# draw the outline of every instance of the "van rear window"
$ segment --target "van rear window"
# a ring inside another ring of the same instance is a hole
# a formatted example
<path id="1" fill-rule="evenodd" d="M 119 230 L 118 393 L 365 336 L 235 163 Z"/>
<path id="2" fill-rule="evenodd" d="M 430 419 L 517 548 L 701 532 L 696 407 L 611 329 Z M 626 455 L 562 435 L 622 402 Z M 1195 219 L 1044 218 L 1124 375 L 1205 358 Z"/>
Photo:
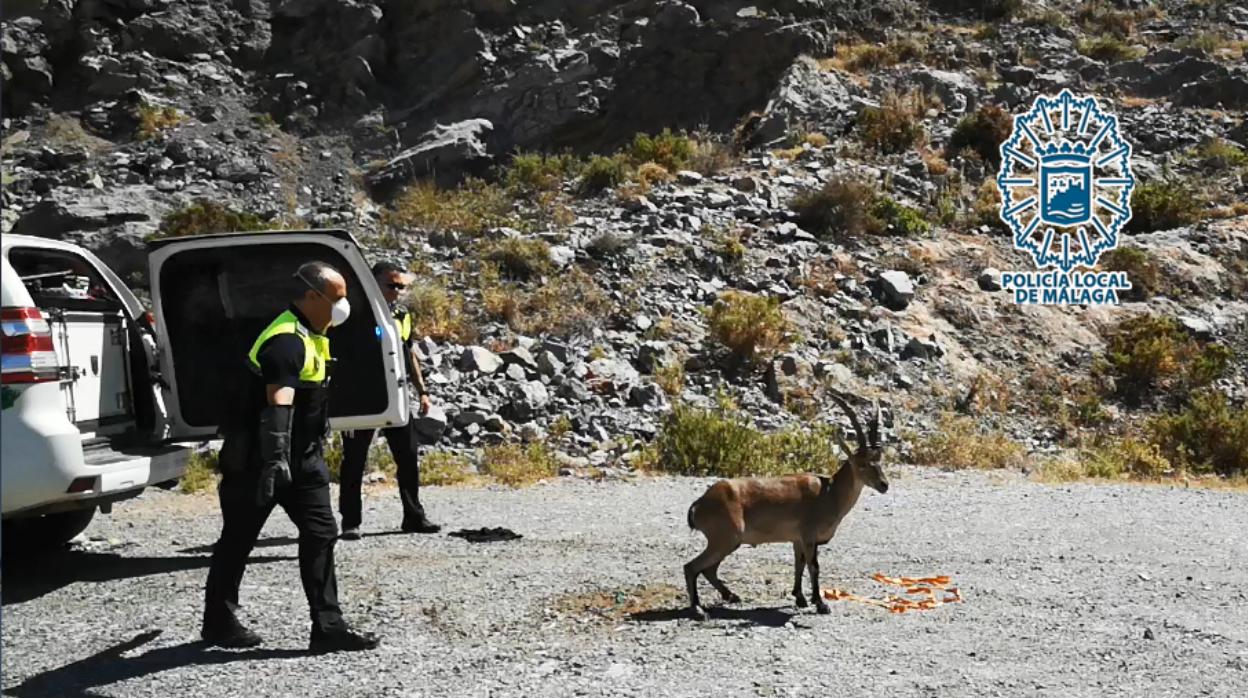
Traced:
<path id="1" fill-rule="evenodd" d="M 79 255 L 66 251 L 24 247 L 12 247 L 9 252 L 8 260 L 26 287 L 37 307 L 44 309 L 112 312 L 123 309 L 122 303 L 91 262 Z"/>

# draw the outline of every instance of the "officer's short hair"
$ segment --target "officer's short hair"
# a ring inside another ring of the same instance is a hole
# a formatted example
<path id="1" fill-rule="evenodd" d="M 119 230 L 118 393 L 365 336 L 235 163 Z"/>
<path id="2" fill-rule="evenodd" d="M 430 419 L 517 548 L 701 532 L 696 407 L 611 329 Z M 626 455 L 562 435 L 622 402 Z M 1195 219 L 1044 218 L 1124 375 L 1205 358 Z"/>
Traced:
<path id="1" fill-rule="evenodd" d="M 325 292 L 331 280 L 338 278 L 343 278 L 340 272 L 330 265 L 319 261 L 312 261 L 301 265 L 294 275 L 318 291 Z"/>
<path id="2" fill-rule="evenodd" d="M 405 274 L 406 270 L 402 266 L 395 262 L 387 260 L 378 262 L 372 267 L 372 274 L 376 277 L 389 273 L 396 273 Z"/>

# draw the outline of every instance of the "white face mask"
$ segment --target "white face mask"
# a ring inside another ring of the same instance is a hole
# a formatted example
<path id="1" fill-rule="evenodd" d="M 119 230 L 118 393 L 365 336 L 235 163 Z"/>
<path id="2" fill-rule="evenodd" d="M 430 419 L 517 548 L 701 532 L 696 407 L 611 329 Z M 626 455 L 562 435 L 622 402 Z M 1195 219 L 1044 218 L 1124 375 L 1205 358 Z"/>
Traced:
<path id="1" fill-rule="evenodd" d="M 331 319 L 330 326 L 335 327 L 339 326 L 346 322 L 350 315 L 350 306 L 348 298 L 344 297 L 331 304 Z M 316 293 L 328 302 L 330 300 L 325 295 L 310 282 L 301 276 L 296 274 L 302 280 Z"/>
<path id="2" fill-rule="evenodd" d="M 339 326 L 346 322 L 350 315 L 350 305 L 348 299 L 344 297 L 332 305 L 331 312 L 331 326 Z"/>

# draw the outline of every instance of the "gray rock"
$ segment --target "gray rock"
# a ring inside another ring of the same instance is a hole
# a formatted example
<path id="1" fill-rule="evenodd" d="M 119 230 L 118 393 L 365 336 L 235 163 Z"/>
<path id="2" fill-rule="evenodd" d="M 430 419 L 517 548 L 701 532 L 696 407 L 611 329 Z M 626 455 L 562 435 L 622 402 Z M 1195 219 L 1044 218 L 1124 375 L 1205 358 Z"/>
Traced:
<path id="1" fill-rule="evenodd" d="M 645 383 L 647 384 L 631 387 L 629 394 L 629 404 L 636 407 L 648 409 L 667 406 L 667 396 L 660 387 L 653 383 Z"/>
<path id="2" fill-rule="evenodd" d="M 646 341 L 638 348 L 637 363 L 639 369 L 646 373 L 652 373 L 662 366 L 673 360 L 674 355 L 669 343 L 661 341 Z"/>
<path id="3" fill-rule="evenodd" d="M 590 401 L 592 396 L 585 383 L 579 379 L 575 378 L 569 378 L 560 385 L 557 391 L 557 396 L 575 403 L 582 403 Z"/>
<path id="4" fill-rule="evenodd" d="M 425 415 L 416 414 L 413 421 L 413 427 L 424 443 L 436 443 L 442 436 L 447 428 L 448 420 L 446 415 L 442 408 L 436 405 L 432 405 Z"/>
<path id="5" fill-rule="evenodd" d="M 1010 83 L 1020 85 L 1029 85 L 1036 78 L 1036 71 L 1032 68 L 1022 65 L 1016 65 L 1000 69 L 999 73 L 1004 81 Z"/>
<path id="6" fill-rule="evenodd" d="M 477 424 L 483 424 L 486 420 L 488 415 L 483 412 L 471 410 L 465 410 L 456 414 L 454 421 L 455 426 L 461 428 L 465 428 L 470 425 Z"/>
<path id="7" fill-rule="evenodd" d="M 554 353 L 548 350 L 544 350 L 537 356 L 537 366 L 538 370 L 542 375 L 549 376 L 555 376 L 563 373 L 565 366 Z"/>
<path id="8" fill-rule="evenodd" d="M 877 280 L 877 286 L 882 301 L 886 307 L 896 311 L 904 310 L 915 297 L 915 288 L 910 278 L 906 272 L 893 270 L 881 273 Z"/>
<path id="9" fill-rule="evenodd" d="M 511 426 L 501 415 L 493 414 L 487 417 L 481 425 L 486 431 L 493 433 L 509 433 L 511 430 Z"/>
<path id="10" fill-rule="evenodd" d="M 1001 276 L 1001 272 L 994 268 L 990 267 L 984 269 L 977 278 L 977 282 L 980 288 L 985 291 L 994 292 L 1002 290 Z"/>
<path id="11" fill-rule="evenodd" d="M 857 115 L 849 89 L 834 73 L 822 70 L 812 58 L 801 56 L 788 68 L 771 94 L 749 143 L 753 145 L 773 144 L 795 138 L 799 129 L 818 130 L 829 136 L 842 133 Z M 741 184 L 733 183 L 741 191 L 755 191 L 756 184 L 746 176 Z"/>
<path id="12" fill-rule="evenodd" d="M 981 88 L 969 74 L 941 70 L 925 69 L 913 73 L 910 77 L 911 82 L 925 91 L 934 93 L 942 102 L 950 113 L 961 113 L 975 110 L 978 105 L 978 97 Z"/>
<path id="13" fill-rule="evenodd" d="M 472 346 L 464 349 L 460 357 L 459 368 L 464 371 L 476 371 L 487 374 L 491 374 L 503 367 L 503 360 L 497 355 L 482 346 Z"/>
<path id="14" fill-rule="evenodd" d="M 486 119 L 470 119 L 448 125 L 438 125 L 423 134 L 415 145 L 403 151 L 377 170 L 366 177 L 368 185 L 381 193 L 388 193 L 411 181 L 433 176 L 440 185 L 453 186 L 466 174 L 480 173 L 493 162 L 488 142 L 494 125 Z"/>
<path id="15" fill-rule="evenodd" d="M 527 369 L 534 370 L 538 368 L 537 362 L 528 349 L 518 346 L 518 347 L 502 353 L 501 357 L 505 365 L 509 366 L 517 364 Z"/>
<path id="16" fill-rule="evenodd" d="M 1187 315 L 1181 315 L 1177 318 L 1187 332 L 1197 339 L 1204 341 L 1212 340 L 1215 334 L 1215 329 L 1213 325 L 1207 321 L 1200 318 Z"/>
<path id="17" fill-rule="evenodd" d="M 548 392 L 544 385 L 539 382 L 527 382 L 516 385 L 511 388 L 509 401 L 502 411 L 502 416 L 514 422 L 521 423 L 531 421 L 541 409 L 548 404 L 550 397 Z"/>
<path id="18" fill-rule="evenodd" d="M 927 340 L 922 340 L 916 337 L 911 337 L 902 351 L 901 358 L 905 359 L 912 358 L 918 358 L 931 359 L 938 358 L 944 355 L 944 350 L 934 334 Z"/>
<path id="19" fill-rule="evenodd" d="M 505 374 L 510 380 L 523 382 L 527 380 L 528 377 L 525 369 L 521 364 L 512 364 L 507 366 L 505 370 Z"/>

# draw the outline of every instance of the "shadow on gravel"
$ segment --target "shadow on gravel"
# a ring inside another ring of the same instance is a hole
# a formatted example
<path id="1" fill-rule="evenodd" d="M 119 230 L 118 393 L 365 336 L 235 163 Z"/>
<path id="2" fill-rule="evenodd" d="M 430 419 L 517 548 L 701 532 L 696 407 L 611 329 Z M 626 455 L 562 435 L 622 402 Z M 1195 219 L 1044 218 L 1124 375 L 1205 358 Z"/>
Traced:
<path id="1" fill-rule="evenodd" d="M 783 627 L 795 617 L 796 613 L 779 607 L 749 608 L 735 608 L 719 606 L 705 608 L 710 620 L 727 620 L 742 621 L 748 624 L 767 627 Z M 640 622 L 664 622 L 690 618 L 687 606 L 673 609 L 644 611 L 631 614 L 629 619 Z"/>
<path id="2" fill-rule="evenodd" d="M 64 550 L 32 557 L 16 558 L 6 556 L 3 563 L 3 586 L 0 590 L 0 602 L 4 605 L 29 601 L 75 583 L 84 582 L 103 582 L 198 569 L 207 569 L 211 557 L 206 555 L 190 557 L 131 557 L 115 554 Z M 250 565 L 292 560 L 297 558 L 276 556 L 252 556 L 249 561 Z"/>
<path id="3" fill-rule="evenodd" d="M 128 658 L 121 656 L 156 639 L 164 631 L 154 630 L 143 633 L 82 660 L 33 676 L 21 684 L 4 690 L 5 695 L 27 698 L 45 698 L 52 695 L 61 698 L 104 698 L 104 694 L 96 692 L 95 688 L 154 674 L 179 667 L 195 665 L 216 665 L 239 661 L 250 661 L 311 656 L 305 650 L 260 650 L 232 651 L 213 649 L 201 642 L 187 643 L 149 651 L 136 657 Z"/>
<path id="4" fill-rule="evenodd" d="M 286 536 L 280 536 L 278 537 L 258 539 L 255 545 L 256 548 L 280 547 L 290 545 L 297 545 L 298 539 L 294 537 Z M 182 554 L 212 554 L 214 544 L 209 544 L 191 547 L 177 551 Z"/>

